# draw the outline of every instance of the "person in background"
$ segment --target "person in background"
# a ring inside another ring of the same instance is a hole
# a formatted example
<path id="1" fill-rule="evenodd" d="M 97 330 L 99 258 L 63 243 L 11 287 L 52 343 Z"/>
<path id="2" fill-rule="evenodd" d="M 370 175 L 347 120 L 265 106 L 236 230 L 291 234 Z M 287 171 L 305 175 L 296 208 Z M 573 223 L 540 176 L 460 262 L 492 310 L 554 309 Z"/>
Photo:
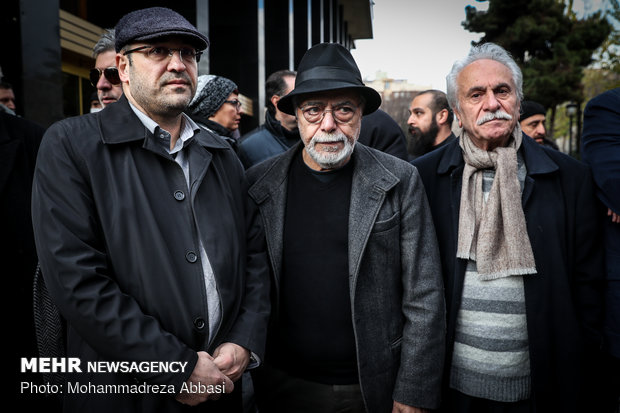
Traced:
<path id="1" fill-rule="evenodd" d="M 28 411 L 38 411 L 61 412 L 60 402 L 51 395 L 35 394 L 19 391 L 20 383 L 25 382 L 44 385 L 44 379 L 39 372 L 20 372 L 20 358 L 40 357 L 37 347 L 33 318 L 33 278 L 37 264 L 37 254 L 34 241 L 31 213 L 31 191 L 37 153 L 45 129 L 34 123 L 17 116 L 0 111 L 0 194 L 0 213 L 3 218 L 0 222 L 0 260 L 3 264 L 2 271 L 6 276 L 5 285 L 11 293 L 12 301 L 11 308 L 14 313 L 8 320 L 7 328 L 18 333 L 9 341 L 7 352 L 10 356 L 10 368 L 13 379 L 12 384 L 19 388 L 13 392 L 16 405 Z"/>
<path id="2" fill-rule="evenodd" d="M 382 99 L 374 89 L 364 86 L 357 65 L 349 51 L 339 44 L 322 43 L 309 49 L 300 62 L 294 89 L 277 103 L 280 111 L 296 116 L 301 140 L 292 148 L 249 169 L 250 195 L 258 206 L 265 228 L 272 272 L 273 312 L 264 367 L 252 372 L 259 412 L 325 412 L 344 411 L 354 413 L 394 412 L 423 412 L 439 406 L 445 324 L 438 252 L 430 213 L 417 172 L 408 162 L 358 143 L 363 117 L 378 109 Z"/>
<path id="3" fill-rule="evenodd" d="M 89 112 L 91 113 L 95 113 L 103 109 L 103 106 L 101 102 L 98 97 L 98 92 L 96 91 L 91 94 L 90 101 L 90 108 Z"/>
<path id="4" fill-rule="evenodd" d="M 231 80 L 221 76 L 207 75 L 198 76 L 198 81 L 196 93 L 186 111 L 189 116 L 200 125 L 210 131 L 217 134 L 226 140 L 236 152 L 237 149 L 237 137 L 242 111 L 242 105 L 239 99 L 239 92 L 236 84 Z"/>
<path id="5" fill-rule="evenodd" d="M 523 101 L 521 104 L 521 109 L 519 121 L 522 129 L 525 134 L 532 138 L 538 143 L 552 148 L 556 150 L 559 149 L 556 143 L 550 139 L 547 138 L 547 133 L 545 125 L 546 117 L 546 109 L 540 103 L 533 101 Z"/>
<path id="6" fill-rule="evenodd" d="M 197 405 L 210 412 L 242 413 L 242 393 L 238 381 L 247 367 L 256 365 L 263 357 L 269 310 L 269 274 L 262 227 L 255 207 L 247 195 L 245 171 L 227 142 L 203 129 L 183 113 L 195 93 L 199 58 L 209 40 L 182 16 L 168 8 L 154 7 L 133 11 L 122 17 L 115 27 L 116 63 L 124 92 L 119 101 L 94 114 L 65 119 L 52 125 L 46 132 L 38 154 L 32 194 L 32 213 L 35 239 L 45 285 L 66 323 L 66 357 L 78 357 L 84 367 L 88 362 L 109 361 L 146 364 L 145 368 L 114 372 L 67 372 L 67 380 L 95 386 L 112 386 L 111 394 L 92 392 L 63 392 L 64 412 L 184 412 Z M 152 362 L 165 364 L 163 369 L 150 367 Z M 174 362 L 178 363 L 174 369 L 164 368 Z M 121 391 L 132 386 L 140 391 Z"/>
<path id="7" fill-rule="evenodd" d="M 602 303 L 603 258 L 600 219 L 591 173 L 586 165 L 562 153 L 538 144 L 524 135 L 518 122 L 523 79 L 519 66 L 504 49 L 492 42 L 472 47 L 468 56 L 455 62 L 447 78 L 447 97 L 462 130 L 458 139 L 414 161 L 424 183 L 439 241 L 446 300 L 448 326 L 442 412 L 475 413 L 506 412 L 556 412 L 599 411 Z"/>
<path id="8" fill-rule="evenodd" d="M 406 137 L 397 122 L 387 113 L 379 108 L 375 111 L 362 117 L 361 129 L 358 142 L 396 157 L 404 160 L 408 160 Z"/>
<path id="9" fill-rule="evenodd" d="M 409 132 L 411 136 L 411 144 L 409 150 L 414 159 L 447 144 L 456 139 L 451 129 L 454 116 L 452 110 L 449 105 L 445 93 L 438 90 L 427 90 L 421 92 L 413 98 L 409 110 L 410 115 L 407 122 L 409 126 Z"/>
<path id="10" fill-rule="evenodd" d="M 5 108 L 4 112 L 14 115 L 16 114 L 15 95 L 11 84 L 3 80 L 0 83 L 0 104 Z"/>
<path id="11" fill-rule="evenodd" d="M 582 141 L 582 158 L 592 169 L 597 188 L 597 196 L 604 206 L 604 241 L 606 256 L 605 327 L 606 348 L 610 358 L 606 366 L 610 374 L 606 386 L 609 395 L 610 407 L 605 412 L 620 412 L 620 88 L 615 88 L 592 98 L 585 106 Z"/>
<path id="12" fill-rule="evenodd" d="M 295 117 L 279 110 L 277 105 L 280 99 L 291 91 L 294 87 L 296 72 L 288 70 L 280 70 L 273 73 L 267 78 L 265 86 L 266 96 L 266 103 L 265 123 L 242 137 L 238 146 L 238 155 L 246 169 L 262 161 L 285 151 L 298 142 L 300 138 Z"/>
<path id="13" fill-rule="evenodd" d="M 90 79 L 91 83 L 97 90 L 98 97 L 102 107 L 115 102 L 121 97 L 123 91 L 116 64 L 115 37 L 115 33 L 113 29 L 106 29 L 93 48 L 93 58 L 95 58 L 95 67 L 90 70 Z"/>

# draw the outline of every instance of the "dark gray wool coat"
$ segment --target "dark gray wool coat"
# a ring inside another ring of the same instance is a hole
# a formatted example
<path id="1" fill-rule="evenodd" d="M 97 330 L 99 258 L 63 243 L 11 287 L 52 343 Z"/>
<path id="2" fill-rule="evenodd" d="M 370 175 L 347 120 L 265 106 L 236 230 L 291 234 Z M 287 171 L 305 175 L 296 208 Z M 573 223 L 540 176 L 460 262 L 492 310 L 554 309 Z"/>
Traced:
<path id="1" fill-rule="evenodd" d="M 439 393 L 444 352 L 445 314 L 443 292 L 436 239 L 431 215 L 420 178 L 415 168 L 402 160 L 357 143 L 353 153 L 354 166 L 350 206 L 348 255 L 350 294 L 360 383 L 367 412 L 391 412 L 393 400 L 412 406 L 435 409 L 439 404 Z M 267 160 L 249 170 L 250 195 L 259 207 L 265 230 L 270 260 L 273 272 L 274 312 L 277 311 L 283 247 L 283 231 L 288 171 L 296 152 L 300 150 L 301 143 L 281 155 Z"/>

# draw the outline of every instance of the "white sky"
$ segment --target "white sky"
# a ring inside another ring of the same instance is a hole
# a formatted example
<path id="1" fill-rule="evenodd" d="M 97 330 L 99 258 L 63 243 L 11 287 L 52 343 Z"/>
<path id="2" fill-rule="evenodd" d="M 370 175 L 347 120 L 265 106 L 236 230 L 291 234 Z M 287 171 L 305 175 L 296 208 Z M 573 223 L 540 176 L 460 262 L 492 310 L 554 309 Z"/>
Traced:
<path id="1" fill-rule="evenodd" d="M 375 80 L 377 71 L 386 72 L 389 78 L 406 80 L 415 85 L 426 86 L 445 91 L 445 78 L 455 60 L 465 56 L 469 50 L 472 40 L 478 41 L 483 33 L 472 33 L 465 30 L 460 23 L 465 20 L 465 7 L 470 4 L 480 10 L 487 10 L 488 2 L 480 2 L 473 0 L 374 0 L 373 13 L 373 39 L 355 41 L 356 47 L 352 53 L 360 69 L 364 80 Z M 591 12 L 601 7 L 602 0 L 575 0 L 575 9 L 581 15 L 584 9 Z"/>

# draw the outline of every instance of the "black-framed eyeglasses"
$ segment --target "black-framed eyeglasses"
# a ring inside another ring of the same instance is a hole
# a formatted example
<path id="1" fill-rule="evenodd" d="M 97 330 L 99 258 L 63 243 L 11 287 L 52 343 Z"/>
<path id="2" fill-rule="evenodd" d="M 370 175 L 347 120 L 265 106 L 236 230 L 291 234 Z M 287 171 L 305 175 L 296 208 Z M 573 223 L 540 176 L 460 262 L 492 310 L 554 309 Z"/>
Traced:
<path id="1" fill-rule="evenodd" d="M 112 85 L 117 85 L 121 83 L 117 67 L 107 67 L 109 68 L 102 69 L 94 68 L 90 70 L 89 74 L 89 78 L 91 83 L 93 87 L 97 87 L 97 84 L 102 74 Z"/>
<path id="2" fill-rule="evenodd" d="M 239 100 L 235 99 L 233 100 L 225 100 L 224 103 L 228 103 L 234 105 L 236 110 L 238 111 L 241 109 L 242 105 L 242 104 Z"/>
<path id="3" fill-rule="evenodd" d="M 126 55 L 136 52 L 142 52 L 150 59 L 157 62 L 161 62 L 170 57 L 172 57 L 175 51 L 179 53 L 181 60 L 186 63 L 190 63 L 199 62 L 203 51 L 198 51 L 192 48 L 171 48 L 160 46 L 153 46 L 147 45 L 145 46 L 141 46 L 124 52 L 123 54 Z"/>
<path id="4" fill-rule="evenodd" d="M 338 105 L 331 108 L 333 109 L 328 109 L 324 106 L 320 104 L 308 104 L 299 108 L 305 120 L 311 124 L 317 124 L 321 122 L 327 112 L 331 112 L 335 122 L 339 124 L 348 124 L 353 121 L 355 115 L 356 115 L 358 107 L 348 104 Z"/>

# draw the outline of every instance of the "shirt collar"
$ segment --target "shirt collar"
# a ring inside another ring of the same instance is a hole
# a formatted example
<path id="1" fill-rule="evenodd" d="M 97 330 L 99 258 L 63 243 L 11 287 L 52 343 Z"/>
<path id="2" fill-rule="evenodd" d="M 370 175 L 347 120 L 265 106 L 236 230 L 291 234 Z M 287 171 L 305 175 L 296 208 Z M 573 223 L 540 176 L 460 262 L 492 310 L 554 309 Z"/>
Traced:
<path id="1" fill-rule="evenodd" d="M 168 145 L 166 148 L 170 154 L 176 153 L 183 149 L 184 145 L 189 142 L 194 135 L 200 131 L 200 127 L 188 116 L 184 113 L 182 113 L 182 122 L 180 135 L 180 139 L 177 140 L 174 148 L 170 150 L 169 145 L 170 137 L 170 133 L 161 127 L 152 119 L 141 111 L 128 100 L 129 105 L 132 110 L 148 131 L 149 130 L 155 137 L 164 139 L 168 141 Z"/>

